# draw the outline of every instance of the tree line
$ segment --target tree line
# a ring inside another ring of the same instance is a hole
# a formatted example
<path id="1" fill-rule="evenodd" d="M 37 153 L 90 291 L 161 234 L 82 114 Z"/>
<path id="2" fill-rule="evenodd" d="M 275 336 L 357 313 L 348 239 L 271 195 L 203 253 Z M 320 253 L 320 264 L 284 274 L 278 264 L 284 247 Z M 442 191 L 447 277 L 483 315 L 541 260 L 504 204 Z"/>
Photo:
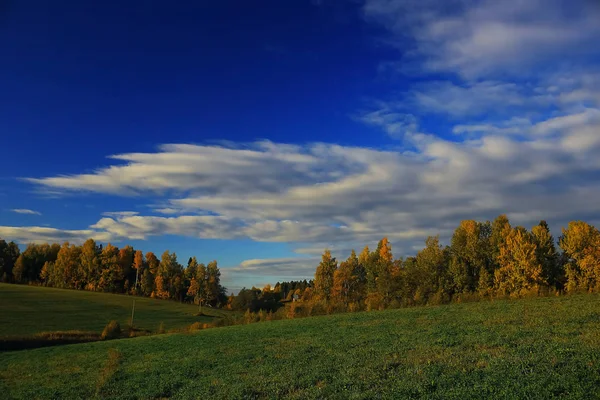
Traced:
<path id="1" fill-rule="evenodd" d="M 427 238 L 424 248 L 413 257 L 393 259 L 391 244 L 384 237 L 373 251 L 367 245 L 358 256 L 353 250 L 349 258 L 339 263 L 326 249 L 315 272 L 314 285 L 305 289 L 302 298 L 312 303 L 311 307 L 322 306 L 330 312 L 337 310 L 366 310 L 426 304 L 439 304 L 451 301 L 495 297 L 518 297 L 528 295 L 600 291 L 600 231 L 584 221 L 572 221 L 562 231 L 557 248 L 547 223 L 542 221 L 530 230 L 520 226 L 512 227 L 507 216 L 501 215 L 492 222 L 462 221 L 453 234 L 449 245 L 441 246 L 438 236 Z"/>
<path id="2" fill-rule="evenodd" d="M 347 259 L 338 263 L 329 250 L 325 251 L 311 281 L 278 282 L 274 287 L 243 289 L 236 295 L 226 296 L 216 260 L 204 265 L 191 256 L 186 268 L 179 264 L 175 253 L 165 251 L 160 260 L 151 252 L 144 254 L 128 245 L 121 249 L 109 244 L 105 248 L 90 239 L 81 246 L 69 244 L 31 244 L 21 253 L 16 243 L 0 240 L 0 281 L 39 284 L 55 287 L 130 294 L 219 306 L 234 310 L 284 314 L 276 317 L 294 317 L 298 308 L 306 315 L 328 312 L 368 310 L 495 297 L 600 291 L 600 231 L 584 221 L 572 221 L 563 229 L 557 245 L 546 222 L 542 221 L 530 230 L 520 226 L 512 227 L 507 217 L 502 214 L 492 222 L 462 221 L 453 234 L 449 245 L 441 246 L 439 236 L 428 237 L 423 248 L 415 256 L 394 259 L 390 242 L 384 237 L 373 251 L 367 246 L 358 254 L 353 250 Z M 292 303 L 288 310 L 279 310 L 285 302 Z"/>
<path id="3" fill-rule="evenodd" d="M 89 238 L 81 247 L 67 242 L 63 244 L 29 244 L 22 253 L 16 243 L 0 239 L 0 281 L 13 283 L 36 284 L 52 287 L 104 292 L 120 293 L 189 302 L 201 305 L 219 306 L 227 303 L 226 291 L 220 282 L 221 274 L 216 261 L 212 261 L 206 265 L 199 263 L 195 257 L 190 257 L 186 269 L 178 262 L 176 253 L 165 251 L 159 260 L 154 253 L 148 252 L 144 255 L 141 250 L 136 250 L 131 246 L 126 246 L 120 249 L 109 242 L 105 247 Z"/>

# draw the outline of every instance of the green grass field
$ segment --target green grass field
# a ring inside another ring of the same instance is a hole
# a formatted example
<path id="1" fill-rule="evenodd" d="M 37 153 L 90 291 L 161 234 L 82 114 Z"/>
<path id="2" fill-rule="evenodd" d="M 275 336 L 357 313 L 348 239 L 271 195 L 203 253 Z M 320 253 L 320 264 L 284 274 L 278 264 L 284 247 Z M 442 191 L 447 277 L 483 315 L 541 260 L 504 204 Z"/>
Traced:
<path id="1" fill-rule="evenodd" d="M 313 398 L 400 399 L 407 398 L 452 399 L 487 398 L 503 399 L 600 398 L 600 295 L 577 295 L 576 296 L 473 303 L 286 320 L 210 329 L 188 334 L 173 334 L 0 353 L 0 389 L 5 398 L 232 398 L 274 398 L 297 399 Z"/>
<path id="2" fill-rule="evenodd" d="M 128 326 L 131 316 L 132 302 L 134 297 L 130 296 L 19 285 L 0 284 L 0 337 L 20 337 L 36 334 L 41 332 L 74 330 L 89 331 L 100 333 L 110 320 L 116 320 L 124 327 Z M 162 321 L 166 330 L 184 328 L 195 322 L 212 322 L 212 317 L 196 317 L 198 306 L 162 300 L 136 297 L 136 308 L 134 326 L 154 332 L 158 329 Z M 220 317 L 224 312 L 204 307 L 203 313 Z"/>

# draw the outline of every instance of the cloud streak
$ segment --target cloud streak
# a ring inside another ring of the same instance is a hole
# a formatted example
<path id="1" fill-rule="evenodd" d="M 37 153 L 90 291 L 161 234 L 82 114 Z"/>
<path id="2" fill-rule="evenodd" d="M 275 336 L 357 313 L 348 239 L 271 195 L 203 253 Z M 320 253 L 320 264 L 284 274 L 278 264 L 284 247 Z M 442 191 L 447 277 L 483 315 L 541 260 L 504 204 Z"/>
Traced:
<path id="1" fill-rule="evenodd" d="M 32 226 L 24 227 L 0 226 L 0 237 L 5 239 L 12 240 L 16 242 L 24 244 L 31 243 L 60 243 L 67 241 L 80 244 L 90 238 L 104 242 L 111 240 L 111 236 L 105 232 L 98 232 L 90 229 L 76 230 L 66 230 L 46 227 Z"/>
<path id="2" fill-rule="evenodd" d="M 18 214 L 37 215 L 42 215 L 40 212 L 28 209 L 12 209 L 9 211 L 11 211 Z"/>

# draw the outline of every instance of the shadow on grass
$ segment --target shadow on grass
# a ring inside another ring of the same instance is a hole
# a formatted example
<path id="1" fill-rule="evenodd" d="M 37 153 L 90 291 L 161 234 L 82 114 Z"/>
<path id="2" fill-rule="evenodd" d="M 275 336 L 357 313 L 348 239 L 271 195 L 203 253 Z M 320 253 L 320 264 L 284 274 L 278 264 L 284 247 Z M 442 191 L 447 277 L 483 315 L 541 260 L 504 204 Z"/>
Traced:
<path id="1" fill-rule="evenodd" d="M 0 337 L 0 352 L 14 351 L 54 346 L 101 341 L 101 334 L 95 332 L 83 331 L 78 331 L 66 331 L 44 332 L 30 336 L 20 336 Z M 149 335 L 150 331 L 137 328 L 132 328 L 123 332 L 119 338 L 126 338 Z"/>
<path id="2" fill-rule="evenodd" d="M 203 317 L 212 319 L 219 318 L 221 317 L 213 315 L 206 314 L 202 312 L 199 312 L 192 315 L 195 317 Z"/>
<path id="3" fill-rule="evenodd" d="M 100 334 L 95 332 L 77 331 L 57 331 L 55 332 L 45 332 L 30 336 L 18 336 L 4 337 L 0 338 L 0 352 L 30 349 L 60 345 L 80 343 L 97 341 L 101 340 Z"/>

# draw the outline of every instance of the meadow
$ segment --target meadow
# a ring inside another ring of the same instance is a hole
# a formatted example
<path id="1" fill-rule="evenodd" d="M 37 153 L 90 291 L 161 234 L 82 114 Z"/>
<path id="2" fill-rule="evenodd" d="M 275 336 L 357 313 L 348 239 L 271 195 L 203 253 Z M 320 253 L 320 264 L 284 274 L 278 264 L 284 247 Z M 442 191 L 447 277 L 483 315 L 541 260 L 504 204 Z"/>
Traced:
<path id="1" fill-rule="evenodd" d="M 271 321 L 203 330 L 191 333 L 169 334 L 0 353 L 0 389 L 6 398 L 118 398 L 122 399 L 145 398 L 286 399 L 331 398 L 347 399 L 401 398 L 454 399 L 487 398 L 507 399 L 600 398 L 600 295 L 586 294 L 568 296 L 456 304 L 381 311 L 341 314 L 290 320 Z"/>
<path id="2" fill-rule="evenodd" d="M 135 299 L 135 314 L 134 325 L 138 328 L 152 333 L 157 331 L 162 323 L 166 330 L 182 329 L 195 322 L 208 323 L 226 314 L 226 312 L 204 307 L 202 313 L 207 315 L 198 316 L 198 306 L 170 301 L 123 295 L 20 285 L 0 284 L 0 338 L 26 337 L 44 332 L 69 331 L 80 331 L 100 333 L 110 320 L 117 320 L 123 328 L 129 325 L 133 299 Z"/>

